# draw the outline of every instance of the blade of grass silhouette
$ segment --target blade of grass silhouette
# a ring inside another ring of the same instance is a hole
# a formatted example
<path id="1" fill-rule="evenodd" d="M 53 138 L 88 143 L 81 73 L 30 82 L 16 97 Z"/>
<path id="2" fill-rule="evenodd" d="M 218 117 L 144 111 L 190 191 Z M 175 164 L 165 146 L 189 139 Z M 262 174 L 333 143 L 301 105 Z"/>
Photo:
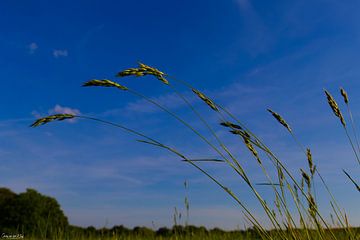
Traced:
<path id="1" fill-rule="evenodd" d="M 280 160 L 263 142 L 258 139 L 256 135 L 244 128 L 242 126 L 237 119 L 238 124 L 231 126 L 233 128 L 239 130 L 244 130 L 244 133 L 248 131 L 250 135 L 245 138 L 250 139 L 254 142 L 254 146 L 262 150 L 270 160 L 270 162 L 280 170 L 286 172 L 285 177 L 281 177 L 278 171 L 279 182 L 279 186 L 283 192 L 283 183 L 286 183 L 292 197 L 299 199 L 297 194 L 298 190 L 300 191 L 309 204 L 309 209 L 313 208 L 313 212 L 309 213 L 313 216 L 313 221 L 309 223 L 310 228 L 305 225 L 305 230 L 311 229 L 311 223 L 316 224 L 317 232 L 319 240 L 325 237 L 323 228 L 318 221 L 317 215 L 324 224 L 330 231 L 333 238 L 335 237 L 333 233 L 327 224 L 323 219 L 318 210 L 316 203 L 312 197 L 310 191 L 310 184 L 312 180 L 310 182 L 310 176 L 308 181 L 309 197 L 305 192 L 305 188 L 299 188 L 298 183 L 285 166 Z M 289 239 L 286 237 L 290 237 L 292 239 L 298 239 L 303 237 L 297 235 L 297 231 L 293 227 L 296 225 L 291 223 L 292 218 L 288 218 L 287 204 L 280 201 L 282 199 L 286 200 L 285 196 L 281 197 L 280 195 L 279 203 L 278 205 L 286 211 L 283 216 L 280 212 L 282 221 L 282 225 L 286 228 L 286 231 L 281 231 L 282 227 L 279 227 L 275 216 L 268 207 L 267 203 L 263 200 L 261 196 L 254 187 L 254 186 L 248 177 L 245 171 L 240 164 L 236 164 L 237 160 L 238 159 L 234 158 L 230 152 L 217 136 L 214 131 L 214 137 L 221 141 L 218 141 L 222 149 L 228 154 L 231 159 L 227 158 L 224 157 L 224 161 L 230 165 L 243 179 L 245 181 L 261 204 L 273 225 L 279 234 L 278 236 L 282 239 Z M 168 85 L 170 83 L 163 77 L 164 73 L 154 68 L 148 66 L 144 64 L 139 63 L 139 68 L 128 69 L 123 72 L 122 76 L 134 75 L 135 76 L 143 76 L 148 74 L 157 77 L 157 79 Z M 139 140 L 145 143 L 158 147 L 163 148 L 179 156 L 184 160 L 181 160 L 187 162 L 190 164 L 199 167 L 196 160 L 205 160 L 203 159 L 189 159 L 180 153 L 176 149 L 166 146 L 161 143 L 145 137 L 146 140 Z M 211 103 L 212 108 L 218 112 L 222 119 L 220 119 L 225 121 L 225 115 L 227 114 L 232 117 L 231 113 L 228 113 L 222 108 L 200 92 L 196 93 L 203 101 L 208 104 Z M 309 214 L 306 210 L 302 203 L 303 199 L 300 201 L 294 200 L 298 210 L 300 214 L 300 217 L 302 220 L 300 208 L 301 207 L 305 209 L 304 213 Z M 54 118 L 55 119 L 49 118 L 44 120 L 37 123 L 40 125 L 45 124 L 45 123 L 57 120 L 61 121 L 61 118 L 58 119 Z M 275 183 L 272 182 L 270 177 L 269 183 L 272 187 L 277 197 L 279 196 Z M 102 86 L 115 83 L 116 82 L 107 82 L 103 80 L 97 80 L 102 82 L 94 83 L 100 86 Z M 166 112 L 173 116 L 171 111 L 166 111 L 167 109 L 159 104 L 157 105 L 156 101 L 152 102 L 148 101 L 149 102 L 156 105 Z M 222 185 L 222 189 L 226 192 L 231 196 L 233 195 L 237 197 L 230 189 Z M 269 179 L 269 177 L 261 161 L 258 162 L 264 172 L 267 178 Z M 294 183 L 294 191 L 289 183 L 288 178 L 290 178 Z M 211 146 L 212 142 L 203 135 L 198 132 L 198 134 L 203 136 L 207 142 Z M 250 220 L 256 228 L 256 226 L 263 227 L 256 223 L 255 224 L 251 217 Z M 214 145 L 212 145 L 215 149 L 222 153 L 221 149 Z M 347 216 L 345 214 L 345 221 L 347 227 L 348 225 Z M 118 88 L 122 90 L 129 90 L 116 86 L 111 86 Z M 345 128 L 345 121 L 346 120 L 342 119 L 342 123 Z M 196 133 L 197 131 L 194 127 L 193 129 L 189 128 Z M 313 170 L 310 165 L 310 172 L 311 170 L 315 171 L 315 165 Z M 194 87 L 190 87 L 191 90 L 194 91 Z M 203 174 L 207 173 L 203 168 Z M 211 127 L 208 130 L 213 131 Z M 348 137 L 351 143 L 351 139 L 348 135 Z M 308 230 L 307 232 L 308 239 L 309 239 Z M 206 121 L 202 122 L 206 125 Z M 231 160 L 235 163 L 231 163 L 230 160 Z M 243 134 L 240 136 L 244 138 Z M 331 101 L 336 103 L 335 100 Z M 287 217 L 286 221 L 283 220 Z M 142 95 L 141 97 L 147 97 Z M 295 138 L 294 134 L 292 138 Z M 192 126 L 189 124 L 190 128 Z M 313 188 L 314 192 L 316 190 Z M 266 237 L 261 237 L 264 239 Z M 285 174 L 281 174 L 282 176 Z M 141 136 L 144 137 L 145 135 Z M 356 150 L 355 153 L 356 156 Z"/>
<path id="2" fill-rule="evenodd" d="M 253 190 L 259 199 L 260 202 L 263 206 L 266 211 L 267 215 L 268 215 L 270 220 L 271 220 L 271 216 L 272 216 L 268 210 L 266 206 L 263 205 L 263 200 L 259 198 L 261 196 L 257 195 L 257 194 L 255 189 L 251 186 L 250 186 L 251 190 L 252 188 Z M 180 82 L 188 87 L 192 90 L 194 89 L 191 85 L 183 81 L 180 81 Z M 223 108 L 217 104 L 216 103 L 217 109 L 219 108 Z M 255 135 L 253 133 L 252 135 L 257 139 Z M 251 185 L 252 184 L 248 182 L 249 185 Z M 175 79 L 173 78 L 172 78 L 173 80 Z M 245 178 L 244 180 L 246 181 Z M 224 120 L 224 117 L 223 118 Z"/>
<path id="3" fill-rule="evenodd" d="M 254 136 L 254 138 L 258 140 L 260 144 L 264 147 L 266 151 L 275 162 L 273 163 L 279 164 L 281 167 L 290 178 L 293 182 L 298 188 L 304 197 L 309 201 L 309 199 L 307 195 L 304 191 L 300 186 L 299 184 L 281 161 L 275 156 L 273 152 L 271 152 L 268 148 L 263 142 L 258 139 L 256 135 L 252 134 L 252 132 L 247 130 L 247 128 L 239 121 L 237 117 L 236 117 L 230 112 L 228 110 L 221 106 L 217 105 L 219 109 L 223 111 L 229 116 L 238 124 L 242 127 L 249 132 L 250 135 Z M 321 215 L 319 211 L 317 211 L 317 213 L 319 217 L 327 229 L 330 230 L 333 239 L 336 239 L 336 237 L 329 226 L 325 220 Z"/>
<path id="4" fill-rule="evenodd" d="M 351 181 L 355 186 L 358 191 L 360 192 L 360 187 L 352 177 L 343 169 L 343 171 L 345 174 Z"/>
<path id="5" fill-rule="evenodd" d="M 263 231 L 266 232 L 261 226 L 260 224 L 247 208 L 243 204 L 234 193 L 233 193 L 226 187 L 213 177 L 207 172 L 193 162 L 186 158 L 186 157 L 175 150 L 164 145 L 160 144 L 154 144 L 150 143 L 151 145 L 157 146 L 166 149 L 182 158 L 199 170 L 213 181 L 230 195 L 245 211 L 246 213 L 250 215 L 253 220 L 256 224 L 256 225 L 260 226 Z M 142 143 L 149 144 L 147 141 L 141 141 Z"/>
<path id="6" fill-rule="evenodd" d="M 357 135 L 357 132 L 355 128 L 355 124 L 352 113 L 349 103 L 349 100 L 347 92 L 341 86 L 340 91 L 340 92 L 343 97 L 345 105 L 346 103 L 348 113 L 349 115 L 352 128 L 352 129 L 355 139 L 358 148 L 359 154 L 360 152 L 360 147 Z"/>
<path id="7" fill-rule="evenodd" d="M 264 203 L 264 201 L 260 195 L 256 190 L 251 183 L 249 179 L 246 175 L 244 169 L 239 165 L 237 166 L 241 169 L 238 169 L 219 151 L 213 144 L 190 125 L 175 114 L 170 111 L 166 108 L 159 104 L 155 101 L 140 93 L 128 88 L 127 91 L 138 97 L 142 98 L 158 107 L 164 111 L 172 116 L 179 121 L 184 125 L 191 130 L 214 149 L 223 158 L 244 180 L 248 185 L 258 199 L 275 228 L 280 228 L 280 226 L 276 219 L 272 219 L 272 217 L 271 213 L 268 208 Z"/>
<path id="8" fill-rule="evenodd" d="M 350 143 L 357 160 L 360 165 L 360 159 L 353 143 L 347 129 L 345 121 L 339 107 L 337 103 L 333 97 L 328 91 L 324 89 L 328 102 L 328 103 L 336 117 L 338 117 L 339 118 L 344 129 L 347 137 Z"/>
<path id="9" fill-rule="evenodd" d="M 256 183 L 256 185 L 263 186 L 280 186 L 280 184 L 276 183 Z"/>
<path id="10" fill-rule="evenodd" d="M 181 161 L 185 161 L 200 162 L 225 162 L 224 160 L 216 159 L 191 159 L 187 160 L 183 160 Z"/>
<path id="11" fill-rule="evenodd" d="M 275 156 L 273 152 L 271 152 L 268 148 L 262 141 L 258 139 L 256 135 L 252 134 L 251 131 L 246 130 L 264 147 L 266 153 L 269 154 L 271 160 L 272 158 L 275 162 L 272 164 L 279 164 L 281 167 L 285 172 L 291 179 L 293 182 L 298 188 L 304 197 L 309 201 L 309 199 L 307 195 L 304 191 L 300 186 L 293 176 L 279 159 Z M 223 107 L 218 105 L 217 105 L 219 109 L 221 109 L 223 111 L 239 124 L 239 125 L 245 129 L 247 129 L 236 117 Z M 319 211 L 317 211 L 317 213 L 319 217 L 328 230 L 330 230 L 333 238 L 336 239 L 335 235 L 332 233 L 331 229 L 324 219 L 321 215 Z"/>
<path id="12" fill-rule="evenodd" d="M 358 138 L 357 133 L 355 126 L 356 126 L 355 123 L 354 118 L 353 120 L 353 115 L 349 105 L 349 103 L 345 104 L 347 105 L 347 110 L 349 115 L 352 128 L 355 139 L 358 149 L 359 153 L 360 151 L 360 146 Z"/>
<path id="13" fill-rule="evenodd" d="M 187 162 L 199 170 L 213 181 L 230 195 L 243 209 L 245 211 L 249 214 L 262 230 L 265 234 L 267 232 L 266 231 L 246 207 L 238 198 L 238 197 L 231 192 L 228 188 L 223 185 L 217 180 L 204 170 L 195 163 L 191 161 L 183 155 L 174 149 L 163 144 L 154 139 L 134 130 L 133 130 L 122 125 L 118 124 L 108 121 L 92 117 L 81 115 L 71 115 L 75 118 L 79 118 L 91 120 L 109 125 L 119 128 L 120 128 L 128 132 L 144 138 L 148 140 L 137 140 L 140 142 L 153 145 L 159 147 L 166 149 L 182 158 L 183 160 L 187 160 Z"/>
<path id="14" fill-rule="evenodd" d="M 177 90 L 172 84 L 169 84 L 170 88 L 180 97 L 197 116 L 201 121 L 208 129 L 211 133 L 216 139 L 222 148 L 222 149 L 226 151 L 236 166 L 238 166 L 241 171 L 244 175 L 244 179 L 248 184 L 255 194 L 261 203 L 263 203 L 264 202 L 260 196 L 253 187 L 250 182 L 246 175 L 246 174 L 242 167 L 237 160 L 226 147 L 218 137 L 217 135 L 207 122 L 196 110 L 186 98 L 180 93 Z M 208 105 L 214 110 L 218 113 L 218 108 L 217 108 L 215 103 L 199 91 L 192 87 L 190 89 Z M 228 125 L 235 129 L 241 129 L 241 127 L 237 125 L 233 124 Z M 272 223 L 274 224 L 274 223 L 270 216 L 269 216 L 267 207 L 262 204 Z M 227 122 L 223 122 L 222 125 L 223 125 Z M 253 144 L 257 145 L 259 144 L 255 143 Z M 276 224 L 278 224 L 275 219 Z M 276 228 L 275 224 L 274 227 Z"/>

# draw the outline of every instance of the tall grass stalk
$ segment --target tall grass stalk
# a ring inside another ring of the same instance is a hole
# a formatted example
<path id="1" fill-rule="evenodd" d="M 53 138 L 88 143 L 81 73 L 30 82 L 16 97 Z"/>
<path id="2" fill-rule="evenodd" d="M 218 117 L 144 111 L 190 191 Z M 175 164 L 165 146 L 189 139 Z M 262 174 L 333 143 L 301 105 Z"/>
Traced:
<path id="1" fill-rule="evenodd" d="M 262 239 L 320 239 L 324 240 L 331 239 L 339 239 L 332 228 L 319 211 L 314 181 L 316 171 L 323 185 L 331 197 L 330 203 L 339 224 L 344 228 L 348 239 L 358 239 L 349 226 L 346 214 L 343 214 L 337 202 L 313 161 L 310 149 L 305 149 L 304 145 L 299 141 L 286 121 L 277 113 L 268 108 L 268 110 L 281 125 L 285 127 L 296 143 L 305 154 L 309 167 L 308 171 L 302 169 L 296 177 L 289 169 L 264 142 L 245 126 L 241 121 L 225 108 L 214 101 L 185 81 L 179 80 L 140 62 L 138 67 L 127 69 L 118 73 L 116 77 L 126 77 L 133 76 L 137 77 L 152 76 L 164 84 L 179 97 L 202 124 L 216 141 L 216 145 L 197 129 L 181 117 L 151 98 L 130 88 L 108 79 L 98 80 L 94 79 L 84 83 L 83 86 L 104 87 L 114 88 L 134 95 L 157 107 L 168 114 L 189 130 L 216 152 L 220 159 L 192 159 L 179 152 L 178 150 L 142 133 L 119 124 L 89 116 L 84 116 L 68 114 L 57 114 L 38 119 L 31 126 L 36 127 L 54 121 L 61 121 L 73 118 L 80 118 L 94 121 L 113 126 L 140 137 L 139 142 L 147 144 L 164 149 L 178 156 L 183 161 L 190 164 L 210 179 L 236 201 L 241 208 L 245 218 L 252 224 Z M 217 115 L 222 125 L 233 134 L 238 136 L 246 148 L 250 151 L 265 177 L 275 196 L 274 201 L 278 214 L 272 208 L 256 188 L 247 171 L 218 135 L 206 119 L 199 112 L 187 97 L 179 91 L 172 82 L 178 83 L 190 90 Z M 223 162 L 243 180 L 259 203 L 268 219 L 274 231 L 267 231 L 254 214 L 233 191 L 222 183 L 221 178 L 215 178 L 199 164 L 204 160 L 210 162 Z M 344 118 L 334 98 L 325 90 L 328 102 L 334 113 L 339 118 L 349 140 L 355 155 L 359 163 L 360 148 L 355 131 L 354 121 L 348 103 L 348 98 L 345 90 L 340 90 L 347 105 L 356 142 L 359 151 L 356 150 L 348 132 Z M 270 173 L 263 163 L 266 159 L 270 161 L 272 167 L 276 170 L 278 182 L 274 182 Z M 295 211 L 298 215 L 291 215 L 290 202 L 295 205 Z M 186 197 L 185 202 L 187 210 L 187 223 L 188 219 L 188 204 Z M 355 185 L 357 183 L 346 173 Z M 301 184 L 306 182 L 306 188 Z M 297 181 L 300 176 L 301 182 Z M 296 223 L 298 218 L 300 224 Z M 262 154 L 266 156 L 264 160 Z"/>

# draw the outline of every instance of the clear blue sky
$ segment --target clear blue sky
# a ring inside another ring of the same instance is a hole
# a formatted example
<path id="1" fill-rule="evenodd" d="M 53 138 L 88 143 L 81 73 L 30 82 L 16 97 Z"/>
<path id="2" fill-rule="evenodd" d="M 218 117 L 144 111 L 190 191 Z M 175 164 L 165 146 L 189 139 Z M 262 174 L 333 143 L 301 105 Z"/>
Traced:
<path id="1" fill-rule="evenodd" d="M 69 111 L 95 116 L 121 123 L 145 133 L 178 148 L 191 157 L 219 157 L 189 131 L 165 114 L 133 96 L 110 89 L 93 89 L 80 87 L 83 82 L 93 78 L 111 78 L 119 71 L 136 65 L 139 60 L 172 75 L 189 82 L 232 111 L 269 145 L 297 175 L 299 167 L 306 168 L 306 159 L 291 138 L 265 110 L 270 107 L 284 116 L 302 143 L 312 149 L 315 161 L 355 225 L 360 225 L 358 195 L 341 172 L 344 167 L 359 181 L 359 168 L 338 122 L 329 109 L 322 88 L 328 89 L 340 100 L 338 90 L 341 85 L 349 92 L 355 118 L 359 119 L 360 95 L 358 90 L 360 86 L 360 30 L 359 1 L 285 1 L 217 0 L 195 1 L 95 1 L 1 1 L 0 6 L 0 162 L 0 184 L 19 193 L 30 187 L 57 198 L 71 223 L 78 225 L 111 226 L 115 224 L 155 226 L 171 225 L 174 206 L 182 210 L 185 193 L 183 186 L 184 179 L 189 181 L 190 223 L 212 227 L 235 228 L 244 224 L 240 209 L 222 191 L 194 168 L 181 162 L 173 155 L 136 142 L 137 138 L 119 130 L 85 121 L 52 124 L 36 129 L 27 127 L 37 116 Z M 203 131 L 202 126 L 170 90 L 151 78 L 118 79 L 124 84 L 158 100 Z M 218 118 L 185 89 L 180 89 L 205 116 L 241 160 L 255 182 L 265 180 L 253 159 L 237 140 L 218 127 Z M 262 214 L 245 185 L 223 165 L 206 164 L 206 168 L 223 179 L 262 220 Z M 326 217 L 329 212 L 328 199 L 319 188 L 319 200 Z M 268 200 L 273 197 L 265 186 L 258 189 Z"/>

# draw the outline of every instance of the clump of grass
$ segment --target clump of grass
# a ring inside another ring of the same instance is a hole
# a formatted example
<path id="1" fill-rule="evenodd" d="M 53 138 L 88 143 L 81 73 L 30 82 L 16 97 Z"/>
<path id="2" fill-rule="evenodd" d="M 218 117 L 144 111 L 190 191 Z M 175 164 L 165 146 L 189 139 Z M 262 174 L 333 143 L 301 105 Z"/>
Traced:
<path id="1" fill-rule="evenodd" d="M 63 115 L 54 115 L 39 119 L 32 124 L 33 128 L 56 120 L 60 121 L 76 117 L 95 121 L 114 126 L 141 137 L 138 141 L 147 144 L 167 150 L 174 154 L 197 169 L 211 180 L 233 199 L 238 203 L 246 220 L 251 224 L 262 239 L 319 239 L 323 240 L 334 239 L 340 239 L 333 228 L 319 211 L 314 182 L 314 178 L 318 176 L 331 197 L 330 203 L 333 210 L 333 218 L 344 228 L 346 239 L 358 239 L 358 236 L 348 224 L 347 215 L 342 211 L 328 187 L 314 161 L 310 148 L 306 148 L 298 141 L 289 125 L 281 115 L 268 108 L 268 110 L 272 115 L 291 135 L 305 155 L 309 169 L 309 174 L 304 170 L 300 168 L 300 174 L 294 175 L 282 160 L 278 158 L 260 138 L 246 127 L 245 124 L 223 107 L 186 82 L 178 80 L 159 70 L 139 62 L 138 67 L 126 69 L 118 73 L 116 77 L 144 77 L 150 74 L 169 87 L 169 90 L 174 91 L 180 99 L 184 101 L 189 108 L 206 127 L 212 135 L 217 140 L 217 144 L 212 143 L 209 139 L 202 134 L 191 124 L 159 103 L 136 91 L 111 80 L 106 79 L 100 80 L 91 80 L 83 84 L 83 86 L 101 87 L 113 87 L 127 92 L 143 99 L 159 108 L 174 118 L 185 127 L 189 129 L 215 152 L 220 159 L 207 158 L 201 159 L 193 159 L 179 152 L 176 148 L 166 145 L 155 139 L 135 130 L 126 127 L 122 125 L 87 116 Z M 173 84 L 169 82 L 166 78 L 184 86 L 194 93 L 197 97 L 208 105 L 220 119 L 220 125 L 227 128 L 231 133 L 240 137 L 248 150 L 256 159 L 258 165 L 268 181 L 261 184 L 255 184 L 241 163 L 226 146 L 218 135 L 209 124 L 206 119 L 201 116 L 187 98 L 179 92 Z M 223 163 L 228 167 L 245 182 L 250 192 L 258 201 L 271 225 L 272 231 L 267 231 L 261 222 L 255 216 L 248 206 L 227 186 L 223 182 L 222 177 L 215 177 L 201 165 L 202 161 Z M 349 139 L 359 163 L 358 152 L 360 152 L 360 147 L 356 150 L 347 130 L 345 120 L 336 101 L 329 92 L 325 90 L 328 103 L 335 115 L 340 121 Z M 267 201 L 259 192 L 256 186 L 265 186 L 270 186 L 274 192 L 275 200 Z M 270 175 L 269 165 L 263 164 L 266 159 L 276 171 L 277 176 Z M 349 101 L 347 93 L 341 88 L 340 92 L 348 107 Z M 344 171 L 348 178 L 359 188 L 354 179 L 348 173 Z M 352 114 L 350 120 L 353 124 Z M 274 206 L 269 203 L 274 202 Z"/>

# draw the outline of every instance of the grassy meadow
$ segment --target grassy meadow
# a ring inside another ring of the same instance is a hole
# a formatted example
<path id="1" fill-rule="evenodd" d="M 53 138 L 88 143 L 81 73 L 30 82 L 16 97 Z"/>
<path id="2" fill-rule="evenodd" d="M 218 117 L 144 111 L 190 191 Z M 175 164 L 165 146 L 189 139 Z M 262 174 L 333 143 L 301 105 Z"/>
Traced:
<path id="1" fill-rule="evenodd" d="M 75 119 L 89 120 L 108 125 L 130 133 L 138 137 L 139 143 L 147 144 L 170 152 L 196 169 L 214 183 L 214 187 L 218 187 L 241 207 L 240 213 L 252 227 L 251 231 L 235 232 L 210 231 L 194 232 L 181 230 L 177 231 L 173 229 L 168 236 L 151 231 L 135 232 L 124 234 L 109 230 L 99 230 L 92 233 L 73 230 L 55 234 L 53 239 L 275 239 L 305 239 L 310 240 L 317 239 L 321 240 L 340 239 L 360 239 L 359 230 L 350 225 L 345 212 L 323 177 L 321 171 L 312 157 L 312 149 L 301 143 L 295 135 L 291 126 L 280 114 L 268 108 L 268 112 L 284 131 L 288 132 L 303 153 L 307 168 L 297 169 L 298 174 L 283 161 L 254 133 L 245 124 L 246 119 L 239 119 L 225 108 L 188 83 L 177 79 L 155 68 L 139 62 L 138 66 L 123 70 L 115 75 L 121 79 L 127 77 L 143 78 L 147 81 L 158 80 L 154 84 L 163 84 L 188 106 L 188 110 L 193 113 L 215 141 L 202 134 L 195 128 L 193 123 L 186 122 L 183 118 L 151 98 L 114 80 L 106 79 L 94 79 L 84 83 L 83 87 L 103 87 L 116 89 L 121 94 L 131 94 L 142 99 L 164 111 L 180 123 L 183 127 L 191 130 L 193 134 L 210 147 L 220 157 L 216 159 L 193 159 L 180 152 L 173 146 L 166 145 L 152 136 L 149 136 L 121 124 L 89 116 L 69 114 L 56 114 L 41 118 L 33 123 L 31 127 L 37 127 L 51 122 Z M 253 213 L 252 209 L 244 204 L 240 197 L 235 194 L 232 189 L 225 185 L 220 177 L 215 177 L 201 165 L 201 162 L 221 162 L 231 169 L 248 187 L 248 192 L 254 196 L 262 208 L 263 212 L 271 226 L 271 231 L 262 224 Z M 235 136 L 251 154 L 258 165 L 260 170 L 268 182 L 262 184 L 267 186 L 273 190 L 274 199 L 265 199 L 258 190 L 258 186 L 253 181 L 249 175 L 248 171 L 229 149 L 217 133 L 218 128 Z M 354 121 L 346 91 L 341 87 L 339 95 L 342 99 L 342 103 L 346 108 L 346 112 L 340 111 L 340 105 L 330 93 L 324 89 L 325 99 L 329 105 L 329 117 L 335 117 L 339 122 L 339 127 L 343 128 L 351 146 L 356 160 L 359 164 L 360 148 Z M 178 90 L 178 86 L 184 87 L 193 93 L 198 99 L 204 103 L 203 107 L 214 114 L 219 120 L 219 126 L 211 126 L 205 117 L 194 107 L 189 99 Z M 320 186 L 327 191 L 332 213 L 325 213 L 320 212 L 316 197 L 316 190 Z M 346 176 L 349 181 L 343 184 L 351 184 L 353 188 L 353 193 L 356 198 L 359 193 L 360 189 L 356 181 L 356 176 L 352 176 L 339 165 L 339 170 Z M 314 178 L 319 180 L 323 185 L 314 187 Z M 268 168 L 264 161 L 271 162 L 272 169 Z M 332 221 L 325 220 L 328 215 L 332 215 Z M 335 116 L 330 115 L 331 110 Z M 278 174 L 270 174 L 274 171 Z"/>
<path id="2" fill-rule="evenodd" d="M 50 239 L 59 240 L 66 239 L 89 240 L 142 240 L 146 239 L 151 240 L 198 240 L 202 239 L 207 240 L 257 240 L 262 238 L 256 229 L 225 231 L 218 228 L 211 229 L 209 230 L 203 227 L 187 226 L 186 227 L 178 225 L 170 229 L 165 227 L 157 229 L 156 231 L 145 227 L 136 227 L 132 229 L 128 229 L 122 226 L 115 226 L 110 229 L 106 228 L 98 229 L 92 228 L 94 227 L 83 228 L 72 226 L 68 227 L 67 229 L 54 232 L 49 236 L 36 234 L 18 235 L 18 236 L 14 235 L 13 239 L 20 238 L 21 235 L 25 239 L 33 240 L 38 239 Z M 305 230 L 297 229 L 295 231 L 298 236 L 303 236 L 307 235 L 313 240 L 321 239 L 315 230 L 311 230 L 308 234 Z M 337 239 L 348 239 L 346 231 L 343 229 L 332 229 Z M 280 237 L 276 230 L 266 231 L 273 240 L 288 239 L 292 239 L 291 237 L 285 238 Z M 324 235 L 325 239 L 331 239 L 332 233 L 325 230 Z M 360 228 L 351 229 L 356 235 L 360 234 Z"/>

